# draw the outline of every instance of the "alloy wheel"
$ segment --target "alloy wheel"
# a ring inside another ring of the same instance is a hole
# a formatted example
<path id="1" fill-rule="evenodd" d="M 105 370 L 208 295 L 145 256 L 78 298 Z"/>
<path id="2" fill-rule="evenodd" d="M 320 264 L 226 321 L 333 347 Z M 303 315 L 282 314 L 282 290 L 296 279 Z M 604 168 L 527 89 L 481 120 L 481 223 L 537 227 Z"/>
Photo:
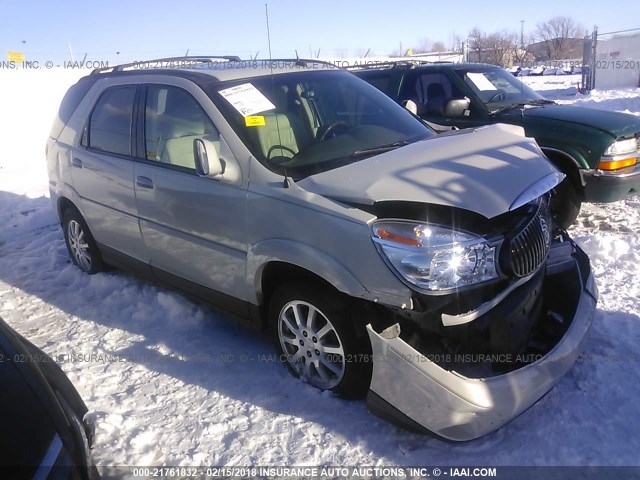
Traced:
<path id="1" fill-rule="evenodd" d="M 85 237 L 85 233 L 81 225 L 76 220 L 72 220 L 68 223 L 67 230 L 69 246 L 71 253 L 77 264 L 82 270 L 87 272 L 91 269 L 92 261 L 89 245 Z"/>
<path id="2" fill-rule="evenodd" d="M 346 361 L 343 345 L 334 326 L 322 312 L 311 304 L 303 301 L 295 300 L 286 303 L 280 312 L 278 320 L 278 334 L 281 346 L 288 362 L 303 380 L 321 389 L 331 389 L 340 383 L 345 373 Z"/>

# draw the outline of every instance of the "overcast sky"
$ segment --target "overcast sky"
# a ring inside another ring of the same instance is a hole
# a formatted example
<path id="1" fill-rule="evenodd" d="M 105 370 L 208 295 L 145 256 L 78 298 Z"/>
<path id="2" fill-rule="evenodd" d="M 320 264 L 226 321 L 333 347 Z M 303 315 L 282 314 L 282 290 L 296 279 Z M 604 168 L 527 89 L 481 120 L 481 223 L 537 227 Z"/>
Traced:
<path id="1" fill-rule="evenodd" d="M 7 60 L 6 50 L 23 51 L 28 59 L 61 61 L 69 58 L 68 42 L 78 59 L 86 53 L 91 60 L 128 61 L 184 54 L 188 48 L 190 54 L 236 54 L 245 58 L 258 52 L 261 58 L 268 58 L 268 48 L 264 1 L 166 0 L 149 1 L 121 0 L 98 2 L 71 0 L 47 1 L 0 1 L 1 22 L 0 33 L 1 60 Z M 640 9 L 636 0 L 622 0 L 607 2 L 589 0 L 479 1 L 450 1 L 426 2 L 404 0 L 356 2 L 272 0 L 268 2 L 273 57 L 294 57 L 296 48 L 300 57 L 315 55 L 319 49 L 322 56 L 358 56 L 371 49 L 371 54 L 386 55 L 399 48 L 418 47 L 426 37 L 431 41 L 441 40 L 449 47 L 455 34 L 464 38 L 475 25 L 487 33 L 507 29 L 519 33 L 523 19 L 525 32 L 534 31 L 537 23 L 559 15 L 570 16 L 590 31 L 596 24 L 602 32 L 640 27 Z"/>

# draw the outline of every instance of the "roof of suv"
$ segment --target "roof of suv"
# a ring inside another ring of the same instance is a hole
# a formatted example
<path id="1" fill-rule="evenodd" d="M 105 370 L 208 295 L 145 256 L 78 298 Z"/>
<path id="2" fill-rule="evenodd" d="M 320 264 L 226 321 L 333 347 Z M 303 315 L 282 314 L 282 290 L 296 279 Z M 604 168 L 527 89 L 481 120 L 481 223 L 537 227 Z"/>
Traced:
<path id="1" fill-rule="evenodd" d="M 444 61 L 440 62 L 410 61 L 403 60 L 401 61 L 391 61 L 383 63 L 360 66 L 348 68 L 348 69 L 356 72 L 376 70 L 403 69 L 437 69 L 444 68 L 448 69 L 489 68 L 501 68 L 494 65 L 483 63 L 459 62 L 454 62 Z"/>
<path id="2" fill-rule="evenodd" d="M 208 84 L 218 82 L 246 79 L 274 74 L 280 74 L 312 70 L 342 70 L 333 64 L 319 60 L 297 59 L 265 59 L 241 60 L 236 57 L 183 57 L 178 58 L 143 61 L 93 70 L 90 76 L 117 76 L 162 74 L 187 78 L 198 84 Z"/>

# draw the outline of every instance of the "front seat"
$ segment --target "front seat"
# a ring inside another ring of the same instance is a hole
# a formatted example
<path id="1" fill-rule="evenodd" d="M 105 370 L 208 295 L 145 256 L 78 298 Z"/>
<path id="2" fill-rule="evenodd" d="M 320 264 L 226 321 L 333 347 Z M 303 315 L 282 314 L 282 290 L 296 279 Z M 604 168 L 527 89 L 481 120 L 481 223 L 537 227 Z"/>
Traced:
<path id="1" fill-rule="evenodd" d="M 164 141 L 160 151 L 159 160 L 169 164 L 194 169 L 195 165 L 193 143 L 194 139 L 205 139 L 211 141 L 219 151 L 219 134 L 211 130 L 210 125 L 203 112 L 199 111 L 193 104 L 186 102 L 182 97 L 168 98 L 166 110 L 161 117 L 164 134 Z"/>
<path id="2" fill-rule="evenodd" d="M 446 92 L 442 84 L 436 83 L 431 83 L 427 88 L 427 112 L 431 114 L 444 115 L 444 110 L 447 100 Z"/>
<path id="3" fill-rule="evenodd" d="M 406 108 L 414 114 L 419 116 L 424 114 L 426 109 L 424 104 L 419 101 L 418 95 L 416 91 L 416 87 L 414 83 L 410 82 L 405 82 L 402 88 L 402 90 L 399 96 L 399 101 L 400 105 Z"/>
<path id="4" fill-rule="evenodd" d="M 283 162 L 292 157 L 311 142 L 310 134 L 300 119 L 294 114 L 288 114 L 276 112 L 271 112 L 262 114 L 265 120 L 265 125 L 258 127 L 251 127 L 249 131 L 255 135 L 256 142 L 263 154 L 265 158 L 277 162 Z"/>

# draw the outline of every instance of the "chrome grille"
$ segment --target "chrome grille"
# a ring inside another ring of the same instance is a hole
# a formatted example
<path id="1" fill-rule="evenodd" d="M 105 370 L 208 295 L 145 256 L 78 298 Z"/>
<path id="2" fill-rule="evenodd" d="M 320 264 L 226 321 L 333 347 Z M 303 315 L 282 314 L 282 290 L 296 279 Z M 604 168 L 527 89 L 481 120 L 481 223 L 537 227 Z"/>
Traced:
<path id="1" fill-rule="evenodd" d="M 549 251 L 552 225 L 550 212 L 546 203 L 543 199 L 535 215 L 531 220 L 516 236 L 511 239 L 509 247 L 510 251 L 510 266 L 513 274 L 517 277 L 524 277 L 532 273 L 545 261 Z"/>

